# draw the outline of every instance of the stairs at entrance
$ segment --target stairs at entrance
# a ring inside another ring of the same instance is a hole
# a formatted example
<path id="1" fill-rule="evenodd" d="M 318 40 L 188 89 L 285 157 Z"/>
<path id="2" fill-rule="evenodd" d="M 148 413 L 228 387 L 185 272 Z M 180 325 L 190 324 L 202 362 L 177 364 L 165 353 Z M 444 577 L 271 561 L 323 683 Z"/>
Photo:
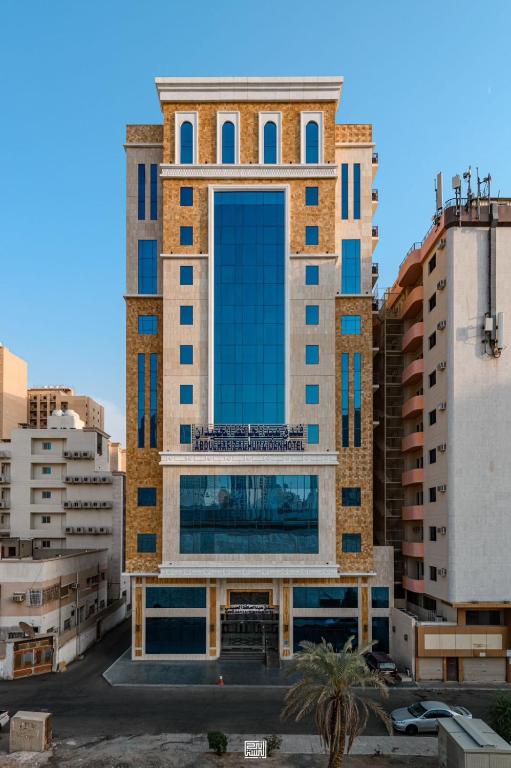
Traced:
<path id="1" fill-rule="evenodd" d="M 264 660 L 264 655 L 262 649 L 242 647 L 234 648 L 222 649 L 219 659 L 221 661 L 233 661 L 242 662 L 252 661 L 262 663 Z"/>

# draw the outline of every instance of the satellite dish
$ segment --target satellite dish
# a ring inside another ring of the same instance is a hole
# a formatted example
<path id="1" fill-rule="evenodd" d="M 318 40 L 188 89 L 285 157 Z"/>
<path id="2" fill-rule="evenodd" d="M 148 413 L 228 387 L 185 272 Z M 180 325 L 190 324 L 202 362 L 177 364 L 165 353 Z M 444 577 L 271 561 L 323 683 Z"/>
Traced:
<path id="1" fill-rule="evenodd" d="M 18 623 L 20 628 L 28 637 L 33 638 L 36 634 L 34 629 L 33 626 L 23 621 Z"/>

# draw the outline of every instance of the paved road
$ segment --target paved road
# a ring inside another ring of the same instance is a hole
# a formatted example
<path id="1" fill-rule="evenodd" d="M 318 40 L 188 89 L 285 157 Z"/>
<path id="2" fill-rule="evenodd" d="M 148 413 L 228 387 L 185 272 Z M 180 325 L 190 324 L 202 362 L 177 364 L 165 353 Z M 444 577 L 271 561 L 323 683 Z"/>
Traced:
<path id="1" fill-rule="evenodd" d="M 80 734 L 107 736 L 171 733 L 201 733 L 217 729 L 232 733 L 314 733 L 313 721 L 281 722 L 279 717 L 286 690 L 265 688 L 236 689 L 232 688 L 178 688 L 111 687 L 100 675 L 130 644 L 130 622 L 125 622 L 106 636 L 101 643 L 91 648 L 82 661 L 74 662 L 66 673 L 0 682 L 0 707 L 14 712 L 20 709 L 48 710 L 54 714 L 54 733 L 57 738 L 66 738 Z M 385 705 L 387 711 L 427 697 L 464 705 L 477 717 L 486 718 L 489 706 L 495 695 L 493 691 L 452 690 L 430 693 L 423 689 L 392 689 Z M 377 735 L 385 732 L 380 723 L 371 719 L 366 735 Z"/>

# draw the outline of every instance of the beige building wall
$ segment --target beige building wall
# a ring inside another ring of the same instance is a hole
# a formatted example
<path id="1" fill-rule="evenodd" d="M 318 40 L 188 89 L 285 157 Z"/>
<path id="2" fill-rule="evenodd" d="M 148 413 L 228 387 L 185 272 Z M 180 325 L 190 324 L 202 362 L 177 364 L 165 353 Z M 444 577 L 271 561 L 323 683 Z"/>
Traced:
<path id="1" fill-rule="evenodd" d="M 83 421 L 86 427 L 104 430 L 104 407 L 92 398 L 85 395 L 75 395 L 73 388 L 61 387 L 47 387 L 37 388 L 31 387 L 28 391 L 28 398 L 26 420 L 29 426 L 37 428 L 47 428 L 48 418 L 54 410 L 74 410 Z"/>
<path id="2" fill-rule="evenodd" d="M 25 423 L 27 416 L 27 385 L 28 367 L 26 362 L 14 354 L 6 347 L 0 344 L 0 439 L 9 439 L 11 431 L 21 423 Z"/>

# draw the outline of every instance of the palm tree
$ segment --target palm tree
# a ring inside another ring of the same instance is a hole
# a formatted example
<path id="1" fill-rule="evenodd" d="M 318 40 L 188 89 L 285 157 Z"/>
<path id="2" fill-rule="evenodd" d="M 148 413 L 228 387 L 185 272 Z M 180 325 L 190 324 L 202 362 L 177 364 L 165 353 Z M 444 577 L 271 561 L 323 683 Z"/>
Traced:
<path id="1" fill-rule="evenodd" d="M 300 673 L 301 679 L 294 683 L 286 695 L 284 708 L 281 714 L 283 720 L 293 715 L 297 722 L 314 711 L 316 725 L 322 741 L 329 751 L 330 756 L 328 768 L 342 768 L 345 752 L 350 753 L 354 741 L 365 729 L 371 711 L 375 713 L 384 723 L 388 731 L 392 732 L 390 718 L 379 703 L 367 698 L 362 698 L 355 692 L 356 688 L 372 687 L 378 689 L 382 697 L 388 697 L 388 690 L 380 675 L 370 670 L 365 661 L 363 654 L 370 650 L 373 644 L 357 649 L 352 648 L 353 637 L 349 637 L 340 652 L 336 652 L 331 644 L 322 639 L 320 645 L 305 640 L 299 644 L 303 650 L 296 653 L 290 663 L 289 674 Z"/>

